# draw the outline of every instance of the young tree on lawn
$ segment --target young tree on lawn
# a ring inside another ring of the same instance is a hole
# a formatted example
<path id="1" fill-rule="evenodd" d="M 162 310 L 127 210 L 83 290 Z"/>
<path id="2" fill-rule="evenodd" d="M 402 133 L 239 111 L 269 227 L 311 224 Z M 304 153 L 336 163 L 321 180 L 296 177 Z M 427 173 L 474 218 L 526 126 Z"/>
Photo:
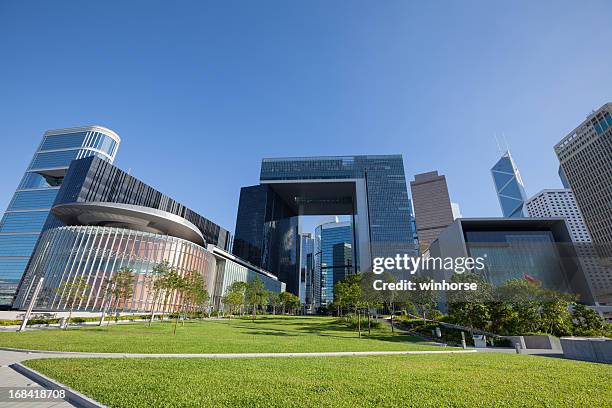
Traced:
<path id="1" fill-rule="evenodd" d="M 222 300 L 223 304 L 230 306 L 230 314 L 235 313 L 238 308 L 242 309 L 241 308 L 245 301 L 245 295 L 247 287 L 247 283 L 240 281 L 235 281 L 228 287 L 224 296 Z"/>
<path id="2" fill-rule="evenodd" d="M 173 334 L 176 334 L 176 330 L 179 318 L 183 310 L 185 302 L 185 295 L 189 289 L 185 280 L 175 269 L 171 269 L 167 277 L 166 282 L 166 287 L 172 298 L 174 298 L 175 302 L 180 302 L 177 308 L 175 303 L 174 311 L 176 314 L 174 327 Z"/>
<path id="3" fill-rule="evenodd" d="M 401 301 L 404 299 L 398 295 L 396 290 L 379 290 L 382 302 L 387 306 L 387 308 L 390 312 L 390 322 L 392 333 L 394 333 L 394 316 L 396 308 L 396 303 Z M 379 279 L 383 282 L 387 283 L 391 283 L 396 282 L 396 276 L 387 271 L 379 275 Z"/>
<path id="4" fill-rule="evenodd" d="M 297 310 L 301 305 L 300 298 L 297 296 L 291 293 L 286 292 L 282 292 L 288 294 L 284 296 L 285 298 L 285 304 L 288 309 L 295 315 Z"/>
<path id="5" fill-rule="evenodd" d="M 203 276 L 198 271 L 192 271 L 187 273 L 184 278 L 185 282 L 185 303 L 187 308 L 192 312 L 199 309 L 201 312 L 207 306 L 210 300 L 210 296 L 206 288 L 206 283 Z"/>
<path id="6" fill-rule="evenodd" d="M 69 315 L 64 329 L 66 329 L 69 325 L 74 308 L 78 306 L 82 300 L 87 297 L 87 292 L 91 287 L 85 278 L 80 277 L 71 282 L 69 281 L 64 282 L 59 288 L 55 289 L 56 293 L 60 296 L 62 302 L 69 307 Z"/>
<path id="7" fill-rule="evenodd" d="M 272 312 L 274 316 L 276 313 L 276 309 L 280 304 L 281 306 L 281 301 L 280 294 L 275 292 L 269 291 L 269 297 L 270 303 L 272 307 Z"/>
<path id="8" fill-rule="evenodd" d="M 119 320 L 118 319 L 117 311 L 121 302 L 123 303 L 124 310 L 129 300 L 133 297 L 135 281 L 135 275 L 133 269 L 127 267 L 123 267 L 116 271 L 110 279 L 109 285 L 112 289 L 111 292 L 114 299 L 114 304 L 113 313 L 115 316 L 115 321 Z"/>
<path id="9" fill-rule="evenodd" d="M 358 275 L 360 276 L 359 283 L 361 290 L 361 302 L 366 309 L 368 326 L 368 334 L 371 335 L 371 310 L 381 307 L 384 301 L 384 297 L 380 290 L 374 290 L 374 281 L 380 279 L 379 276 L 371 272 L 365 272 Z"/>
<path id="10" fill-rule="evenodd" d="M 263 283 L 259 277 L 256 277 L 253 281 L 249 282 L 245 294 L 245 300 L 247 304 L 252 305 L 252 318 L 254 322 L 257 308 L 262 305 L 267 295 Z"/>
<path id="11" fill-rule="evenodd" d="M 284 315 L 286 313 L 286 309 L 289 303 L 291 303 L 292 299 L 292 294 L 288 292 L 283 292 L 279 293 L 280 306 L 282 307 L 282 311 L 280 312 Z"/>
<path id="12" fill-rule="evenodd" d="M 153 298 L 151 304 L 151 310 L 149 322 L 149 327 L 153 320 L 158 303 L 161 303 L 165 289 L 165 282 L 170 270 L 169 262 L 165 260 L 154 266 L 148 278 L 147 283 L 150 292 L 152 292 Z"/>
<path id="13" fill-rule="evenodd" d="M 426 319 L 427 312 L 436 306 L 438 302 L 439 295 L 436 291 L 421 288 L 420 284 L 430 282 L 430 279 L 424 276 L 417 276 L 412 279 L 414 283 L 416 289 L 410 292 L 409 297 L 412 304 L 419 310 L 423 320 L 427 320 Z"/>

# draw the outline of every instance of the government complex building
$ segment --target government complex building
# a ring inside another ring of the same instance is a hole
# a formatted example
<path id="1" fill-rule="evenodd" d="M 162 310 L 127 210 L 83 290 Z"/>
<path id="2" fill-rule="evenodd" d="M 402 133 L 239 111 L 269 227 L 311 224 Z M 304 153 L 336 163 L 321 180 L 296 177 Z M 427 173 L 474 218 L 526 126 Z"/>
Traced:
<path id="1" fill-rule="evenodd" d="M 144 311 L 151 309 L 152 293 L 149 279 L 155 265 L 166 262 L 181 275 L 194 271 L 202 275 L 214 305 L 221 308 L 221 299 L 229 285 L 236 281 L 251 281 L 257 277 L 262 280 L 267 290 L 278 292 L 284 291 L 285 285 L 272 274 L 229 253 L 231 237 L 228 231 L 111 164 L 121 139 L 114 132 L 97 126 L 46 132 L 40 146 L 1 223 L 2 281 L 5 306 L 22 309 L 29 305 L 37 282 L 44 277 L 42 287 L 34 305 L 37 310 L 64 310 L 72 306 L 82 311 L 100 311 L 107 302 L 104 285 L 117 270 L 126 267 L 134 271 L 136 278 L 133 298 L 123 308 L 127 311 Z M 88 292 L 78 305 L 68 305 L 57 289 L 67 282 L 72 282 L 83 278 L 88 284 Z M 175 295 L 167 304 L 168 311 L 177 310 L 182 300 Z M 28 245 L 23 245 L 26 236 Z"/>
<path id="2" fill-rule="evenodd" d="M 113 165 L 121 140 L 116 133 L 99 125 L 46 131 L 0 223 L 0 308 L 24 309 L 33 303 L 36 310 L 61 311 L 71 307 L 83 311 L 101 311 L 108 300 L 104 286 L 119 269 L 130 268 L 136 277 L 133 297 L 122 306 L 124 311 L 139 312 L 152 309 L 151 277 L 155 266 L 164 261 L 181 275 L 195 271 L 203 277 L 214 308 L 223 309 L 222 296 L 233 282 L 260 279 L 268 291 L 298 294 L 306 312 L 314 313 L 334 303 L 334 285 L 353 274 L 372 270 L 373 259 L 401 256 L 484 257 L 486 266 L 482 277 L 495 286 L 514 278 L 538 281 L 544 287 L 579 295 L 581 303 L 603 305 L 612 304 L 612 146 L 612 105 L 607 103 L 555 146 L 565 189 L 546 189 L 527 200 L 522 178 L 509 151 L 501 156 L 491 170 L 503 218 L 458 218 L 451 202 L 445 177 L 436 171 L 416 175 L 411 184 L 415 213 L 408 192 L 402 155 L 374 155 L 274 158 L 262 159 L 258 184 L 241 188 L 234 234 Z M 78 305 L 68 304 L 57 288 L 84 279 L 88 288 Z M 314 231 L 302 231 L 301 216 L 332 216 L 336 221 L 320 223 Z M 167 311 L 177 310 L 183 302 L 178 294 L 167 301 Z M 398 280 L 412 276 L 405 270 L 391 271 Z"/>
<path id="3" fill-rule="evenodd" d="M 263 159 L 261 167 L 260 184 L 241 188 L 233 249 L 233 254 L 275 274 L 279 279 L 287 284 L 287 291 L 299 295 L 300 257 L 300 242 L 299 217 L 307 215 L 347 215 L 351 217 L 352 246 L 350 250 L 351 268 L 356 271 L 370 271 L 373 257 L 390 257 L 401 254 L 417 255 L 418 247 L 414 220 L 406 183 L 402 155 L 385 155 L 381 156 L 358 156 L 279 158 Z M 320 296 L 325 296 L 323 281 Z M 325 284 L 329 284 L 329 278 L 324 275 L 326 280 Z"/>

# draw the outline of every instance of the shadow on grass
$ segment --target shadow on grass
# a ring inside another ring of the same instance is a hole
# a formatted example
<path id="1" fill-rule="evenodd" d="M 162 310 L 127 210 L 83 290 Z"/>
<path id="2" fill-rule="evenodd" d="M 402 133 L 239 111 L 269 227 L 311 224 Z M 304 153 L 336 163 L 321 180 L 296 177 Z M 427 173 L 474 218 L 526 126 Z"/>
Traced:
<path id="1" fill-rule="evenodd" d="M 248 334 L 274 335 L 281 336 L 289 335 L 296 336 L 299 334 L 311 334 L 319 336 L 343 339 L 352 338 L 358 338 L 358 331 L 350 328 L 345 324 L 336 319 L 331 318 L 327 321 L 323 321 L 319 318 L 314 318 L 302 317 L 293 319 L 289 318 L 260 317 L 254 321 L 245 319 L 237 319 L 231 326 L 235 328 L 251 330 L 256 326 L 261 326 L 265 324 L 272 324 L 284 326 L 291 326 L 291 329 L 287 328 L 257 327 L 258 332 L 248 332 Z M 367 330 L 362 330 L 362 338 L 384 342 L 399 343 L 422 343 L 422 340 L 408 334 L 399 333 L 393 334 L 388 331 L 381 332 L 375 329 L 371 335 L 368 335 Z M 248 325 L 238 323 L 248 323 Z"/>
<path id="2" fill-rule="evenodd" d="M 289 337 L 299 337 L 299 334 L 294 334 L 283 331 L 272 332 L 268 331 L 263 331 L 259 330 L 261 331 L 249 331 L 244 334 L 255 335 L 278 336 Z"/>

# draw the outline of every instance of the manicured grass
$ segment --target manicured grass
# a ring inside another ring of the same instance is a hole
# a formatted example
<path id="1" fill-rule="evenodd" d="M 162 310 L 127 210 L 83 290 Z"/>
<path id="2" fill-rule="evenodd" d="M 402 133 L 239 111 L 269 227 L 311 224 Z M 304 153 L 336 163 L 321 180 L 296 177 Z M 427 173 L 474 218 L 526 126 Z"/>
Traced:
<path id="1" fill-rule="evenodd" d="M 169 407 L 190 406 L 213 407 L 454 407 L 612 407 L 612 366 L 542 357 L 488 353 L 469 354 L 348 357 L 319 357 L 240 359 L 59 359 L 29 360 L 25 364 L 111 407 Z"/>
<path id="2" fill-rule="evenodd" d="M 42 350 L 129 353 L 242 353 L 265 352 L 324 352 L 329 351 L 412 350 L 441 349 L 437 347 L 418 343 L 417 339 L 406 335 L 392 335 L 389 328 L 385 325 L 368 337 L 359 339 L 356 332 L 336 323 L 336 319 L 324 317 L 259 317 L 255 322 L 245 319 L 199 321 L 186 322 L 183 328 L 179 322 L 176 336 L 172 334 L 173 322 L 154 322 L 150 328 L 146 323 L 74 328 L 67 330 L 33 330 L 21 333 L 0 333 L 0 347 L 6 347 Z"/>

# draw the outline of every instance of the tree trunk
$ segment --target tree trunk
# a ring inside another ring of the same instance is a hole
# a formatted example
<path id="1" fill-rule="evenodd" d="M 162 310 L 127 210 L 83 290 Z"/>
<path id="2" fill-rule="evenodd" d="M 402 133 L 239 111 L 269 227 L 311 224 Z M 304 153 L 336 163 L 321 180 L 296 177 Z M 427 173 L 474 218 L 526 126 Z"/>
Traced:
<path id="1" fill-rule="evenodd" d="M 367 316 L 368 322 L 368 335 L 371 335 L 371 324 L 370 315 L 370 311 L 368 308 L 367 314 L 368 312 Z"/>
<path id="2" fill-rule="evenodd" d="M 392 303 L 391 306 L 391 316 L 390 321 L 391 325 L 392 333 L 394 333 L 393 319 L 394 315 L 394 303 Z"/>
<path id="3" fill-rule="evenodd" d="M 174 327 L 173 334 L 176 335 L 176 331 L 179 318 L 181 310 L 179 310 L 176 315 Z"/>
<path id="4" fill-rule="evenodd" d="M 153 299 L 152 305 L 151 308 L 151 312 L 148 326 L 150 327 L 155 315 L 156 306 L 158 299 L 158 293 L 155 293 Z"/>
<path id="5" fill-rule="evenodd" d="M 71 308 L 69 312 L 69 315 L 65 325 L 64 329 L 67 329 L 70 323 L 71 318 L 73 310 L 73 308 Z"/>
<path id="6" fill-rule="evenodd" d="M 361 322 L 360 318 L 361 314 L 359 310 L 356 307 L 356 311 L 358 319 L 358 335 L 360 339 L 361 337 Z"/>

